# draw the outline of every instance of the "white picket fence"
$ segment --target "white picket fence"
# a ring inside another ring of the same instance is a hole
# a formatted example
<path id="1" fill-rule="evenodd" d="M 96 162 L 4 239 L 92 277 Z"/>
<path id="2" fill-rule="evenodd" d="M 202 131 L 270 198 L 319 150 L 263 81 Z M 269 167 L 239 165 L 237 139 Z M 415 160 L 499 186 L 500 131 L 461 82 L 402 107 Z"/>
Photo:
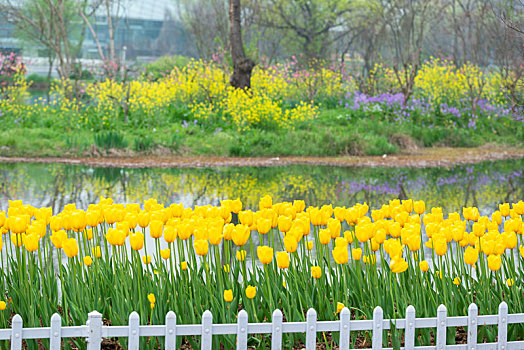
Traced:
<path id="1" fill-rule="evenodd" d="M 202 324 L 177 325 L 175 314 L 170 311 L 166 316 L 165 325 L 140 325 L 139 315 L 135 312 L 130 314 L 128 326 L 103 326 L 101 314 L 95 311 L 89 313 L 86 325 L 62 327 L 59 314 L 52 315 L 50 327 L 23 328 L 23 320 L 18 314 L 13 317 L 11 329 L 0 329 L 0 340 L 11 340 L 11 350 L 22 350 L 22 339 L 50 339 L 50 350 L 60 350 L 62 338 L 86 338 L 88 350 L 101 349 L 102 338 L 129 337 L 128 349 L 139 349 L 139 337 L 165 337 L 165 349 L 175 350 L 177 336 L 201 336 L 201 349 L 212 349 L 212 335 L 237 335 L 237 349 L 247 349 L 248 334 L 271 334 L 272 349 L 282 349 L 282 334 L 287 333 L 305 333 L 306 350 L 316 349 L 317 332 L 339 332 L 339 349 L 350 349 L 350 331 L 372 331 L 372 350 L 393 348 L 382 348 L 383 330 L 389 330 L 393 323 L 397 329 L 405 329 L 405 346 L 400 349 L 437 350 L 445 349 L 468 350 L 524 350 L 524 340 L 507 342 L 507 330 L 508 324 L 524 323 L 524 314 L 508 314 L 507 303 L 501 302 L 498 315 L 478 315 L 478 307 L 474 304 L 469 305 L 468 316 L 448 317 L 446 308 L 443 304 L 437 309 L 437 318 L 417 318 L 414 306 L 407 307 L 405 319 L 383 319 L 383 310 L 379 306 L 374 309 L 373 320 L 350 320 L 350 311 L 346 307 L 340 312 L 340 321 L 317 321 L 317 312 L 313 309 L 308 309 L 306 322 L 283 322 L 282 312 L 278 309 L 273 312 L 272 323 L 248 323 L 248 313 L 243 310 L 239 312 L 237 324 L 214 324 L 211 312 L 205 311 L 202 318 Z M 468 327 L 467 344 L 446 345 L 446 327 Z M 436 328 L 436 346 L 415 346 L 416 328 Z M 498 325 L 497 343 L 477 343 L 477 331 L 479 325 Z"/>

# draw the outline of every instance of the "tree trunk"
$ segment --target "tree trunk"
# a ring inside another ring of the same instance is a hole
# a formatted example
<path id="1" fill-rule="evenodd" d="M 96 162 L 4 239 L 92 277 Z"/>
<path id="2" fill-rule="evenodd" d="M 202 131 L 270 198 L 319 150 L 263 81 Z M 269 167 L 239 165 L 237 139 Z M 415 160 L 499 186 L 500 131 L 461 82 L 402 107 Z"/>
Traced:
<path id="1" fill-rule="evenodd" d="M 231 86 L 245 90 L 250 89 L 252 71 L 255 65 L 254 61 L 246 57 L 243 46 L 241 28 L 241 21 L 240 0 L 230 0 L 229 16 L 230 28 L 230 46 L 233 65 L 233 73 L 230 78 L 230 82 Z"/>

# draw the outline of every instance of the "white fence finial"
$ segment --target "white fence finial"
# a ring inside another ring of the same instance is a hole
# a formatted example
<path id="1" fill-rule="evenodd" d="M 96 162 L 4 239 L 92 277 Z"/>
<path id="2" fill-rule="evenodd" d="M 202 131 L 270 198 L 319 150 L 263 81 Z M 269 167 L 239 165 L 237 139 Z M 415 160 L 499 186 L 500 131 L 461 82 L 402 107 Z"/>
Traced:
<path id="1" fill-rule="evenodd" d="M 468 329 L 467 344 L 469 350 L 477 350 L 478 315 L 478 308 L 476 304 L 473 303 L 468 306 Z"/>
<path id="2" fill-rule="evenodd" d="M 60 315 L 56 313 L 54 313 L 51 318 L 50 327 L 50 350 L 60 350 L 61 348 L 61 325 L 62 321 Z"/>
<path id="3" fill-rule="evenodd" d="M 100 350 L 101 346 L 102 338 L 102 314 L 96 311 L 91 311 L 88 315 L 87 325 L 88 327 L 87 350 Z"/>
<path id="4" fill-rule="evenodd" d="M 508 306 L 506 302 L 502 301 L 499 306 L 498 325 L 498 338 L 497 340 L 498 350 L 507 350 L 507 336 L 508 314 Z"/>
<path id="5" fill-rule="evenodd" d="M 168 350 L 175 350 L 176 348 L 176 316 L 174 312 L 173 311 L 169 311 L 166 315 L 165 321 L 166 325 L 165 345 L 165 349 Z"/>
<path id="6" fill-rule="evenodd" d="M 316 329 L 317 317 L 317 313 L 315 309 L 311 308 L 307 311 L 306 326 L 306 350 L 315 350 L 316 348 L 316 336 L 317 332 Z"/>
<path id="7" fill-rule="evenodd" d="M 383 333 L 383 309 L 379 306 L 378 306 L 374 309 L 373 316 L 373 320 L 372 343 L 372 348 L 373 350 L 377 350 L 382 349 Z"/>
<path id="8" fill-rule="evenodd" d="M 283 320 L 283 315 L 280 309 L 275 309 L 272 315 L 272 345 L 271 349 L 275 350 L 279 350 L 282 348 Z"/>
<path id="9" fill-rule="evenodd" d="M 202 320 L 202 327 L 201 346 L 201 350 L 211 350 L 212 348 L 212 340 L 213 322 L 213 318 L 212 313 L 208 310 L 207 310 L 203 313 Z"/>
<path id="10" fill-rule="evenodd" d="M 406 314 L 405 337 L 405 350 L 415 350 L 415 334 L 416 326 L 415 324 L 416 312 L 415 308 L 411 305 L 409 305 L 406 310 Z"/>
<path id="11" fill-rule="evenodd" d="M 247 350 L 248 325 L 248 314 L 245 310 L 241 310 L 238 315 L 237 326 L 237 349 L 242 350 Z"/>
<path id="12" fill-rule="evenodd" d="M 345 307 L 341 310 L 340 315 L 340 322 L 339 345 L 339 349 L 342 350 L 349 350 L 350 344 L 350 316 L 351 318 L 350 310 L 346 307 Z"/>
<path id="13" fill-rule="evenodd" d="M 139 338 L 140 336 L 139 331 L 140 321 L 140 317 L 138 313 L 133 311 L 130 315 L 129 318 L 129 322 L 128 345 L 128 349 L 131 350 L 138 350 L 139 348 Z"/>
<path id="14" fill-rule="evenodd" d="M 23 321 L 22 317 L 18 314 L 17 314 L 13 317 L 12 321 L 12 325 L 11 346 L 11 350 L 21 350 L 22 348 L 23 330 Z"/>
<path id="15" fill-rule="evenodd" d="M 436 349 L 439 350 L 444 350 L 446 346 L 446 342 L 447 320 L 447 308 L 442 304 L 438 307 L 437 312 L 437 326 Z"/>

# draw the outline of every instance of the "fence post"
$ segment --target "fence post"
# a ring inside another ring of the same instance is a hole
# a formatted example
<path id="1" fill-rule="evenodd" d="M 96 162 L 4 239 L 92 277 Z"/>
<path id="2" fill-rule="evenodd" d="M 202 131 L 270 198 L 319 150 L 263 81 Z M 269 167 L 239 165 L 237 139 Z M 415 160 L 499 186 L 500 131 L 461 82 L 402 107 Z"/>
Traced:
<path id="1" fill-rule="evenodd" d="M 508 307 L 507 303 L 503 301 L 504 302 L 501 302 L 499 306 L 498 325 L 498 350 L 506 350 L 507 348 L 507 329 Z"/>
<path id="2" fill-rule="evenodd" d="M 342 350 L 349 350 L 350 344 L 350 312 L 348 308 L 344 307 L 341 312 L 340 315 L 340 324 L 339 345 L 339 349 Z"/>
<path id="3" fill-rule="evenodd" d="M 383 311 L 381 307 L 377 306 L 374 310 L 373 315 L 373 320 L 372 343 L 372 349 L 375 350 L 381 350 L 382 348 L 383 336 Z"/>
<path id="4" fill-rule="evenodd" d="M 87 350 L 101 350 L 102 334 L 102 316 L 98 311 L 93 311 L 88 314 L 88 319 L 86 324 L 88 327 Z"/>
<path id="5" fill-rule="evenodd" d="M 415 334 L 416 326 L 415 324 L 416 312 L 415 308 L 411 305 L 409 305 L 406 310 L 405 341 L 405 350 L 414 350 L 415 348 Z"/>
<path id="6" fill-rule="evenodd" d="M 447 311 L 446 307 L 442 304 L 438 307 L 437 312 L 437 328 L 436 345 L 436 349 L 439 350 L 444 350 L 446 345 L 446 341 L 447 319 Z"/>
<path id="7" fill-rule="evenodd" d="M 316 348 L 316 337 L 317 333 L 316 331 L 317 313 L 315 309 L 311 308 L 307 311 L 307 317 L 306 321 L 307 325 L 306 332 L 306 350 L 315 350 Z"/>
<path id="8" fill-rule="evenodd" d="M 12 321 L 12 325 L 11 346 L 11 350 L 20 350 L 22 349 L 23 327 L 23 321 L 22 317 L 18 314 L 17 314 L 13 317 Z"/>
<path id="9" fill-rule="evenodd" d="M 282 346 L 282 340 L 283 328 L 282 330 L 283 316 L 281 310 L 277 309 L 273 311 L 272 318 L 272 345 L 271 349 L 274 350 L 281 350 Z"/>
<path id="10" fill-rule="evenodd" d="M 241 310 L 238 315 L 237 326 L 237 349 L 242 350 L 247 350 L 248 325 L 248 315 L 246 311 L 245 310 Z"/>
<path id="11" fill-rule="evenodd" d="M 212 348 L 212 344 L 213 318 L 212 313 L 208 310 L 207 310 L 203 313 L 202 322 L 202 327 L 201 346 L 201 350 L 211 350 Z"/>
<path id="12" fill-rule="evenodd" d="M 61 318 L 59 314 L 55 313 L 54 313 L 51 318 L 50 325 L 50 350 L 60 350 L 61 348 Z"/>
<path id="13" fill-rule="evenodd" d="M 475 303 L 471 303 L 468 309 L 468 333 L 467 344 L 469 350 L 477 350 L 478 324 L 477 320 L 478 314 L 478 308 Z"/>
<path id="14" fill-rule="evenodd" d="M 176 316 L 174 312 L 173 311 L 169 311 L 166 316 L 165 322 L 166 322 L 165 350 L 175 350 L 176 348 Z"/>
<path id="15" fill-rule="evenodd" d="M 139 314 L 134 311 L 130 314 L 128 324 L 129 322 L 128 344 L 128 349 L 131 350 L 138 350 L 139 348 L 139 341 L 140 333 L 139 335 L 140 318 Z"/>

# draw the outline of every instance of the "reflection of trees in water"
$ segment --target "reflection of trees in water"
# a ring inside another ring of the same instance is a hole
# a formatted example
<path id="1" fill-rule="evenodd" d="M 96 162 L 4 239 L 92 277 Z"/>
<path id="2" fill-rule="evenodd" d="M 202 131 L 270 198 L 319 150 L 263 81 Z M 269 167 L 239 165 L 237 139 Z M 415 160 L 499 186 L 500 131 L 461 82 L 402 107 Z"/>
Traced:
<path id="1" fill-rule="evenodd" d="M 524 193 L 524 179 L 521 162 L 497 163 L 450 169 L 403 169 L 311 167 L 300 166 L 265 168 L 176 169 L 145 169 L 89 168 L 79 166 L 28 164 L 0 164 L 0 210 L 7 209 L 7 199 L 19 199 L 36 206 L 50 206 L 56 212 L 68 203 L 76 203 L 78 207 L 86 209 L 89 204 L 97 202 L 100 196 L 113 198 L 117 202 L 141 202 L 148 198 L 155 198 L 162 203 L 182 202 L 187 206 L 210 204 L 219 205 L 221 199 L 241 198 L 246 208 L 257 209 L 259 198 L 266 194 L 272 195 L 275 201 L 302 199 L 309 205 L 352 205 L 358 202 L 366 202 L 375 207 L 395 198 L 412 198 L 425 200 L 429 206 L 440 206 L 446 211 L 458 210 L 463 206 L 482 206 L 491 208 L 501 202 L 522 200 Z"/>

